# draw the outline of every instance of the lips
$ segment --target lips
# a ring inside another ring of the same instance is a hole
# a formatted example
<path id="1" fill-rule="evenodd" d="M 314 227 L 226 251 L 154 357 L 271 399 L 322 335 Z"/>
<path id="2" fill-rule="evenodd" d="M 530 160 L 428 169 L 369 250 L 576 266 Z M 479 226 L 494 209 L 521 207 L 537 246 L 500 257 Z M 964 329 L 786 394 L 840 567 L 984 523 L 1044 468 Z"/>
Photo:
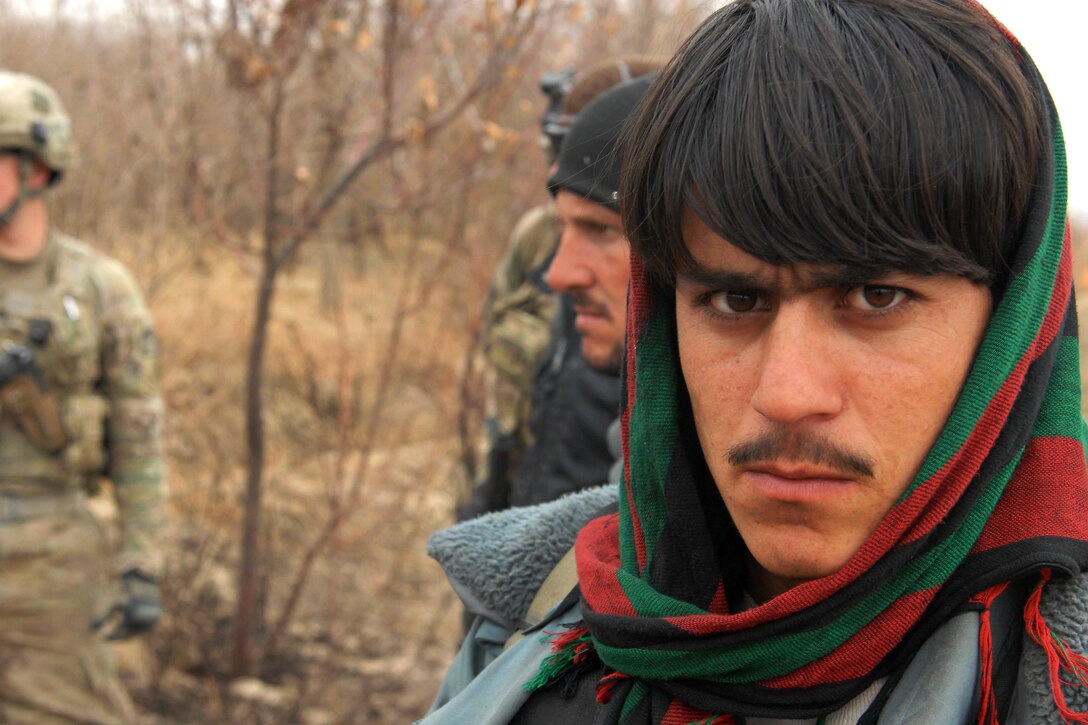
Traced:
<path id="1" fill-rule="evenodd" d="M 577 304 L 573 306 L 576 314 L 574 322 L 575 328 L 584 335 L 591 334 L 593 330 L 604 324 L 610 324 L 611 318 L 607 311 L 603 306 L 592 304 Z"/>
<path id="2" fill-rule="evenodd" d="M 575 322 L 575 327 L 587 323 L 591 323 L 595 321 L 606 321 L 610 318 L 600 310 L 588 308 L 575 308 L 576 315 Z"/>
<path id="3" fill-rule="evenodd" d="M 583 316 L 604 317 L 604 310 L 596 307 L 575 307 L 575 311 L 578 316 Z"/>
<path id="4" fill-rule="evenodd" d="M 783 501 L 799 502 L 810 501 L 841 494 L 855 483 L 854 479 L 832 469 L 800 465 L 775 464 L 748 468 L 742 472 L 741 477 L 744 482 L 765 498 Z"/>

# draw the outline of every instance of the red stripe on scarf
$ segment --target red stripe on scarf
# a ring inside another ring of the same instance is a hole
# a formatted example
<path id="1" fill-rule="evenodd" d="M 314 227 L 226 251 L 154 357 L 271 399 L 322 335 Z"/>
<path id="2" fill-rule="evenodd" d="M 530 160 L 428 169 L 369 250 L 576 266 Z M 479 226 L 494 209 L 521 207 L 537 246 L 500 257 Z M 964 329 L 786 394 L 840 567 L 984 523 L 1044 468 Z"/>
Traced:
<path id="1" fill-rule="evenodd" d="M 708 607 L 709 614 L 723 615 L 728 613 L 728 604 L 723 581 L 719 579 L 716 591 Z"/>
<path id="2" fill-rule="evenodd" d="M 1019 541 L 1025 529 L 1033 531 L 1035 535 L 1074 538 L 1082 538 L 1085 533 L 1085 522 L 1088 509 L 1088 466 L 1085 461 L 1085 453 L 1079 441 L 1062 437 L 1044 437 L 1031 440 L 1005 492 L 973 551 L 982 552 Z"/>
<path id="3" fill-rule="evenodd" d="M 936 594 L 937 587 L 924 591 L 906 595 L 896 602 L 895 606 L 884 611 L 865 627 L 860 630 L 835 651 L 787 675 L 760 683 L 771 688 L 805 687 L 820 682 L 838 682 L 862 677 L 870 673 L 912 627 Z M 664 618 L 671 624 L 684 631 L 697 635 L 704 635 L 740 631 L 766 620 L 769 603 L 734 615 L 693 615 L 682 617 Z M 887 647 L 873 647 L 872 642 L 886 642 Z"/>
<path id="4" fill-rule="evenodd" d="M 581 529 L 575 542 L 575 560 L 579 583 L 583 598 L 591 610 L 616 615 L 634 617 L 638 616 L 617 578 L 617 572 L 620 568 L 619 551 L 617 543 L 619 532 L 619 514 L 610 514 L 592 520 Z"/>
<path id="5" fill-rule="evenodd" d="M 660 725 L 732 725 L 735 721 L 731 715 L 718 715 L 690 707 L 678 700 L 673 700 L 660 722 Z"/>
<path id="6" fill-rule="evenodd" d="M 652 281 L 640 260 L 633 254 L 630 259 L 630 275 L 632 280 L 640 280 L 639 284 L 631 284 L 629 288 L 626 329 L 626 397 L 621 414 L 621 436 L 624 476 L 623 484 L 626 490 L 627 506 L 631 518 L 634 543 L 639 573 L 645 569 L 647 558 L 645 536 L 635 503 L 630 464 L 632 458 L 630 448 L 630 417 L 634 408 L 636 396 L 637 342 L 654 310 L 654 304 L 651 297 Z"/>

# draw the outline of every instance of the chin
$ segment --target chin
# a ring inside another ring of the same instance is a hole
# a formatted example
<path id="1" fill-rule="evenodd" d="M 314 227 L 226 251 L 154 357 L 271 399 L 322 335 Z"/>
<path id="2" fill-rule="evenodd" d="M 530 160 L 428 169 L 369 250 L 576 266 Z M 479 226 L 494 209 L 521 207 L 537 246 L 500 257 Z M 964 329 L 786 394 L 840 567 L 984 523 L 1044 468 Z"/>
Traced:
<path id="1" fill-rule="evenodd" d="M 788 552 L 776 552 L 769 556 L 763 555 L 756 558 L 758 564 L 770 574 L 780 579 L 794 581 L 798 584 L 834 574 L 847 564 L 851 557 L 830 556 L 816 547 L 804 551 Z"/>
<path id="2" fill-rule="evenodd" d="M 619 374 L 623 358 L 623 344 L 618 345 L 608 348 L 602 344 L 586 344 L 591 342 L 584 338 L 582 350 L 583 356 L 589 366 L 597 371 L 608 374 Z"/>
<path id="3" fill-rule="evenodd" d="M 834 574 L 841 569 L 843 565 L 830 565 L 818 562 L 795 563 L 790 566 L 778 567 L 771 572 L 780 578 L 795 581 L 799 583 L 813 580 Z"/>

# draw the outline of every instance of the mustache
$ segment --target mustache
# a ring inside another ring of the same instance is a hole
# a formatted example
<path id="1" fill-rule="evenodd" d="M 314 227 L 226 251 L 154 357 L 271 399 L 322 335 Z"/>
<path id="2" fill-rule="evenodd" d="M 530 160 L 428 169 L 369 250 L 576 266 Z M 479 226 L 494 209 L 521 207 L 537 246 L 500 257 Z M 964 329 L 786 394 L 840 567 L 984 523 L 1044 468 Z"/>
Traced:
<path id="1" fill-rule="evenodd" d="M 611 319 L 611 315 L 607 307 L 601 303 L 593 299 L 585 291 L 574 291 L 566 293 L 573 307 L 588 309 L 593 314 L 605 316 Z"/>
<path id="2" fill-rule="evenodd" d="M 780 429 L 774 429 L 751 440 L 734 445 L 726 452 L 726 461 L 735 466 L 744 466 L 759 463 L 770 463 L 777 459 L 783 459 L 798 463 L 807 463 L 828 467 L 843 474 L 873 478 L 875 464 L 871 458 L 863 454 L 835 444 L 826 437 L 814 434 Z"/>

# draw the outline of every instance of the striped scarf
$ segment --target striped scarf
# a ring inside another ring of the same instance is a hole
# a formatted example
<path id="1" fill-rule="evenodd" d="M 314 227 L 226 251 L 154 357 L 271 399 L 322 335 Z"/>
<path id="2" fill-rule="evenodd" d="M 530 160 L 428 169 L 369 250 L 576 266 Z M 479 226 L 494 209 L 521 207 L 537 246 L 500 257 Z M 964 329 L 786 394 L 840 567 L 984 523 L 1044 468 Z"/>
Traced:
<path id="1" fill-rule="evenodd" d="M 1052 682 L 1085 677 L 1088 661 L 1066 652 L 1038 616 L 1038 591 L 1051 576 L 1068 576 L 1088 569 L 1088 488 L 1069 231 L 1066 216 L 1066 166 L 1061 128 L 1044 84 L 1025 53 L 1023 70 L 1039 87 L 1049 130 L 1049 154 L 1042 163 L 1034 201 L 1007 287 L 996 307 L 957 404 L 914 480 L 848 564 L 837 573 L 804 584 L 754 609 L 734 614 L 743 547 L 706 469 L 677 361 L 673 290 L 658 285 L 633 258 L 622 426 L 625 464 L 618 514 L 596 519 L 581 531 L 575 550 L 586 626 L 563 635 L 532 686 L 543 686 L 559 671 L 595 652 L 611 673 L 598 684 L 598 700 L 609 703 L 606 721 L 622 723 L 732 723 L 732 715 L 815 717 L 835 711 L 881 677 L 895 677 L 921 645 L 949 616 L 970 609 L 983 610 L 981 722 L 996 722 L 985 608 L 1009 581 L 1027 577 L 1037 586 L 1024 611 L 1028 633 L 1050 653 Z M 1054 688 L 1055 703 L 1066 718 L 1088 721 L 1066 707 L 1059 687 Z"/>

